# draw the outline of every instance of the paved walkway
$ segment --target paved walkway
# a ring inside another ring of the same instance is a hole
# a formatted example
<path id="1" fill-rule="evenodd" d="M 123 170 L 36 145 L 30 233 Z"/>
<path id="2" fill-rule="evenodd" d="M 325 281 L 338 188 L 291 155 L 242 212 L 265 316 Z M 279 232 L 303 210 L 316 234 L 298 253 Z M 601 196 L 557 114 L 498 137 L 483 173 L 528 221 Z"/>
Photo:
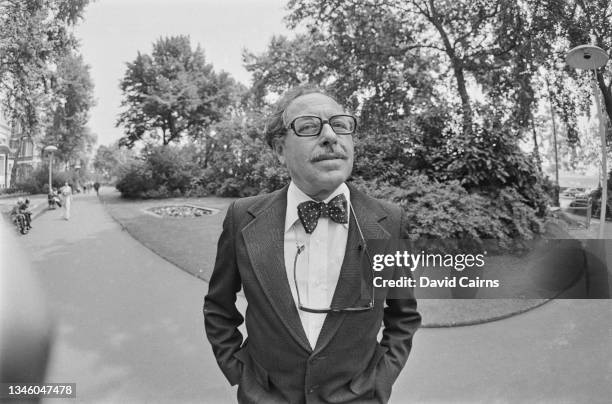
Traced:
<path id="1" fill-rule="evenodd" d="M 74 197 L 70 221 L 61 220 L 61 209 L 47 212 L 34 222 L 34 231 L 21 238 L 33 260 L 33 267 L 40 275 L 47 290 L 49 304 L 56 317 L 56 337 L 47 381 L 77 382 L 78 402 L 92 403 L 193 402 L 221 403 L 231 401 L 233 393 L 220 372 L 216 372 L 213 355 L 204 338 L 202 304 L 207 285 L 163 260 L 129 236 L 106 212 L 94 194 Z"/>
<path id="2" fill-rule="evenodd" d="M 61 220 L 61 210 L 50 211 L 37 218 L 32 233 L 20 238 L 46 288 L 47 300 L 56 318 L 56 337 L 48 375 L 48 382 L 77 382 L 78 402 L 91 403 L 218 403 L 233 402 L 234 392 L 217 368 L 209 346 L 204 337 L 201 305 L 208 284 L 189 275 L 156 255 L 128 235 L 107 213 L 94 195 L 78 195 L 74 200 L 71 221 Z M 420 330 L 415 338 L 413 354 L 394 387 L 392 403 L 416 402 L 429 403 L 465 402 L 500 403 L 607 403 L 612 395 L 612 300 L 567 300 L 552 302 L 530 312 L 504 320 L 475 326 Z"/>

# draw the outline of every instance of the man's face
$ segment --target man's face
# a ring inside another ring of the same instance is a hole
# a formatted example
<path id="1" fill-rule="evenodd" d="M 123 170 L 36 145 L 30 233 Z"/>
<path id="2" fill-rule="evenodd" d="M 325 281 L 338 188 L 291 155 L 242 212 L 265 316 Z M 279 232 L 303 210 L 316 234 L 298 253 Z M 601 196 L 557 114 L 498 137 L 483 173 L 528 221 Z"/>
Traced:
<path id="1" fill-rule="evenodd" d="M 275 150 L 281 162 L 286 165 L 292 179 L 300 189 L 312 198 L 322 200 L 328 196 L 350 176 L 352 170 L 354 151 L 352 135 L 337 135 L 328 124 L 324 124 L 321 132 L 318 136 L 308 137 L 298 137 L 290 127 L 287 131 L 286 135 L 276 143 Z M 329 97 L 319 93 L 311 93 L 299 97 L 292 101 L 285 111 L 285 124 L 288 128 L 295 118 L 308 115 L 317 116 L 323 120 L 327 120 L 332 116 L 345 113 L 342 107 Z"/>

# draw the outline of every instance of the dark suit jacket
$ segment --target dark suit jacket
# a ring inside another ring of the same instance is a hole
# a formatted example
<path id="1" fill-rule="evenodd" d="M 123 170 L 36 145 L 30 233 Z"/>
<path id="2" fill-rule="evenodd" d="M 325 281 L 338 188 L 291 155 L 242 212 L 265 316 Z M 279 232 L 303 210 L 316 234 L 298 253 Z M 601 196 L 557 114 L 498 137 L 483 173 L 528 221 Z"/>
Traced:
<path id="1" fill-rule="evenodd" d="M 285 269 L 284 252 L 284 227 L 287 191 L 287 187 L 273 193 L 237 200 L 230 205 L 219 241 L 216 261 L 204 305 L 204 313 L 206 332 L 221 370 L 232 385 L 239 384 L 237 401 L 247 403 L 313 403 L 388 402 L 392 386 L 404 365 L 411 349 L 413 335 L 419 326 L 421 318 L 416 310 L 416 299 L 392 300 L 377 300 L 373 310 L 355 313 L 332 313 L 327 315 L 315 348 L 311 348 L 304 331 L 290 289 Z M 361 226 L 365 239 L 401 238 L 401 210 L 395 206 L 369 197 L 349 186 L 352 206 Z M 351 214 L 346 252 L 331 305 L 342 307 L 360 304 L 362 281 L 361 264 L 363 256 L 359 234 Z M 237 327 L 244 321 L 235 305 L 236 293 L 243 287 L 248 304 L 246 315 L 247 340 L 243 342 L 243 338 Z M 385 325 L 381 342 L 376 341 L 382 321 Z"/>

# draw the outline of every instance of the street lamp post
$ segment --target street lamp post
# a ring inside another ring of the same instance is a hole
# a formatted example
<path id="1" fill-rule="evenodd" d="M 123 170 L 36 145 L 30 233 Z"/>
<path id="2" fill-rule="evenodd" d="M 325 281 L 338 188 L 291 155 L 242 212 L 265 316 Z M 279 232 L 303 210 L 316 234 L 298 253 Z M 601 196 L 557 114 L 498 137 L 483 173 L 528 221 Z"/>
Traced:
<path id="1" fill-rule="evenodd" d="M 599 121 L 599 126 L 601 141 L 601 153 L 602 161 L 601 165 L 602 171 L 602 188 L 599 239 L 604 239 L 604 231 L 607 202 L 607 150 L 604 118 L 601 109 L 600 93 L 597 84 L 597 74 L 596 69 L 603 67 L 607 62 L 609 58 L 603 49 L 593 45 L 581 45 L 570 50 L 566 56 L 566 63 L 572 68 L 584 70 L 591 70 L 593 74 L 593 78 L 591 82 L 594 97 L 596 102 L 597 114 Z"/>
<path id="2" fill-rule="evenodd" d="M 43 150 L 49 153 L 50 153 L 49 162 L 49 187 L 48 192 L 51 193 L 52 191 L 52 171 L 53 153 L 58 150 L 56 146 L 48 145 L 50 146 L 46 146 Z"/>
<path id="3" fill-rule="evenodd" d="M 75 185 L 74 183 L 74 185 L 76 189 L 80 189 L 80 169 L 81 167 L 79 162 L 78 161 L 74 167 L 76 175 Z"/>
<path id="4" fill-rule="evenodd" d="M 8 161 L 10 153 L 10 148 L 6 145 L 0 145 L 0 154 L 4 154 L 3 164 L 4 164 L 3 170 L 4 172 L 4 187 L 7 188 L 9 187 L 8 180 Z"/>

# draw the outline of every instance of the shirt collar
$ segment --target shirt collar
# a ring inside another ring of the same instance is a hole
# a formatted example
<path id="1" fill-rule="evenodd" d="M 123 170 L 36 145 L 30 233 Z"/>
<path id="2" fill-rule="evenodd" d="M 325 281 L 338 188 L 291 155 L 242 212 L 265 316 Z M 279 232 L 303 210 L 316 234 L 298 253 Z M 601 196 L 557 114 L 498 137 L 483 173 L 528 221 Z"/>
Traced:
<path id="1" fill-rule="evenodd" d="M 287 195 L 287 206 L 285 222 L 285 233 L 291 229 L 295 222 L 299 220 L 297 208 L 300 203 L 308 201 L 315 201 L 306 194 L 292 181 L 291 181 L 288 188 Z M 327 203 L 336 196 L 343 193 L 347 201 L 347 214 L 350 214 L 350 192 L 346 184 L 343 183 L 331 193 L 329 197 L 323 201 Z M 348 229 L 348 222 L 342 225 Z"/>

